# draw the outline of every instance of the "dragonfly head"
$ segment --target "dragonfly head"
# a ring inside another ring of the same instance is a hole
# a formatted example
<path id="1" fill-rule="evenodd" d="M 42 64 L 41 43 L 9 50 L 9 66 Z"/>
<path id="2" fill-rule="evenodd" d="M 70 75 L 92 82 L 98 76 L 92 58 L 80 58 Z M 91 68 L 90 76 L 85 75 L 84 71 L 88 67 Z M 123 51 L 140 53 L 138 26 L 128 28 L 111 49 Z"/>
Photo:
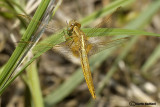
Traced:
<path id="1" fill-rule="evenodd" d="M 81 26 L 82 25 L 78 22 L 74 20 L 73 20 L 69 21 L 69 23 L 67 29 L 69 36 L 72 32 L 74 27 L 77 26 L 79 29 Z"/>

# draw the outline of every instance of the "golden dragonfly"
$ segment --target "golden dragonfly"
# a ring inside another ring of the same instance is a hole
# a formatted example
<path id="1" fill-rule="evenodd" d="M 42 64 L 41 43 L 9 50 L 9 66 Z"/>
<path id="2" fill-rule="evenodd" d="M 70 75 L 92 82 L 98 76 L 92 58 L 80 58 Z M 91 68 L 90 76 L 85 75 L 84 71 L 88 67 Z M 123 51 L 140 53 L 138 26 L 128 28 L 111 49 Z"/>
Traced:
<path id="1" fill-rule="evenodd" d="M 74 56 L 79 56 L 81 61 L 82 71 L 83 69 L 83 74 L 85 78 L 88 88 L 91 94 L 93 99 L 96 99 L 96 96 L 94 87 L 91 73 L 89 63 L 88 56 L 92 55 L 96 53 L 95 49 L 99 47 L 97 43 L 95 44 L 93 44 L 89 42 L 89 38 L 87 36 L 81 29 L 81 25 L 78 21 L 74 20 L 70 20 L 67 26 L 67 33 L 66 40 L 65 44 L 69 47 Z M 107 48 L 109 48 L 117 45 L 129 39 L 127 38 L 129 37 L 125 37 L 118 39 L 110 40 L 108 36 L 104 44 L 103 42 L 104 47 L 103 48 L 107 46 Z M 90 31 L 93 35 L 96 29 L 97 30 L 97 28 L 96 28 Z M 28 16 L 20 15 L 20 16 L 24 18 L 28 18 Z M 109 20 L 111 16 L 106 19 Z M 43 23 L 42 21 L 41 23 Z"/>

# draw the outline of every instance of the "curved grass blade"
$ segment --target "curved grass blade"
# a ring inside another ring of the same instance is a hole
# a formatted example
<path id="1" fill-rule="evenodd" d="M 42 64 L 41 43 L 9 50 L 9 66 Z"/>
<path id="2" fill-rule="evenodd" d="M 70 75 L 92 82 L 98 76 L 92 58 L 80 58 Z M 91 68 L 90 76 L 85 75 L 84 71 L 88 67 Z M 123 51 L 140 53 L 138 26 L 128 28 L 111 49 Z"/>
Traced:
<path id="1" fill-rule="evenodd" d="M 41 48 L 38 53 L 36 53 L 32 59 L 23 66 L 21 70 L 18 70 L 20 71 L 16 74 L 15 75 L 13 78 L 9 79 L 9 80 L 5 85 L 5 86 L 1 88 L 0 93 L 1 95 L 4 91 L 16 78 L 17 77 L 23 72 L 26 68 L 27 67 L 35 60 L 41 55 L 45 52 L 49 50 L 51 48 L 49 47 L 47 48 L 46 46 L 45 48 Z M 47 38 L 45 42 L 51 41 L 50 40 L 51 38 L 52 41 L 52 45 L 56 45 L 62 42 L 63 40 L 64 42 L 64 39 L 62 35 L 55 35 L 57 34 L 54 35 L 49 38 Z M 38 45 L 37 45 L 38 47 L 40 46 Z M 34 49 L 36 47 L 35 45 Z"/>
<path id="2" fill-rule="evenodd" d="M 160 45 L 158 45 L 155 49 L 153 53 L 152 51 L 152 53 L 144 64 L 141 68 L 141 71 L 143 72 L 141 72 L 144 77 L 147 78 L 151 78 L 150 74 L 147 72 L 151 67 L 155 65 L 155 63 L 159 60 L 160 56 L 159 57 L 160 49 Z"/>
<path id="3" fill-rule="evenodd" d="M 109 32 L 108 32 L 108 28 L 98 28 L 98 31 L 93 33 L 95 34 L 94 35 L 91 33 L 89 33 L 91 29 L 92 28 L 82 28 L 82 32 L 83 31 L 89 35 L 86 36 L 91 37 L 95 36 L 93 37 L 101 36 L 106 36 L 121 35 L 135 35 L 133 36 L 139 35 L 143 35 L 154 36 L 155 38 L 155 36 L 159 37 L 160 35 L 160 34 L 159 34 L 148 32 L 141 30 L 137 30 L 129 28 L 128 29 L 124 28 L 125 29 L 115 28 L 109 28 L 109 29 L 113 29 Z M 103 34 L 103 35 L 100 34 L 104 33 Z"/>
<path id="4" fill-rule="evenodd" d="M 1 90 L 0 88 L 1 93 L 0 94 L 2 94 L 2 91 L 5 85 L 5 84 L 14 72 L 15 70 L 19 65 L 23 59 L 25 55 L 29 49 L 30 47 L 31 49 L 31 45 L 25 44 L 21 45 L 18 45 L 18 46 L 7 63 L 5 67 L 0 76 L 0 84 Z M 28 27 L 25 33 L 22 38 L 22 40 L 29 41 L 29 40 L 33 40 L 33 38 L 36 38 L 31 36 L 34 35 L 35 32 L 38 28 L 38 23 L 33 21 L 32 20 Z M 39 6 L 33 18 L 36 20 L 41 20 L 43 15 L 46 14 L 47 16 L 46 12 L 48 13 L 48 11 L 46 11 L 46 10 L 50 2 L 50 1 L 43 0 Z M 42 31 L 38 31 L 38 34 L 42 33 Z M 54 1 L 51 2 L 51 3 L 52 4 Z"/>
<path id="5" fill-rule="evenodd" d="M 87 25 L 92 22 L 99 18 L 100 18 L 112 13 L 113 12 L 118 8 L 116 7 L 123 7 L 127 5 L 129 3 L 135 1 L 133 0 L 128 1 L 124 0 L 117 0 L 113 2 L 107 6 L 97 11 L 96 11 L 82 19 L 81 21 L 80 19 L 80 22 L 82 25 L 83 26 Z"/>

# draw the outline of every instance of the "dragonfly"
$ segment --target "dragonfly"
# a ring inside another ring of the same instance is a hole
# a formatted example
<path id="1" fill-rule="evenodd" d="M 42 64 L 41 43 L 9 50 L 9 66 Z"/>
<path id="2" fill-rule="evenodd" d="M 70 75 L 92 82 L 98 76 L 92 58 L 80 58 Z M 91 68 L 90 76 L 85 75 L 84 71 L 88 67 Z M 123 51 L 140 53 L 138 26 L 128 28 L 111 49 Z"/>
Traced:
<path id="1" fill-rule="evenodd" d="M 104 50 L 104 48 L 109 48 L 115 46 L 124 42 L 128 40 L 130 38 L 126 37 L 125 37 L 118 39 L 111 40 L 108 36 L 107 39 L 109 39 L 104 41 L 106 42 L 102 42 L 98 44 L 96 42 L 95 44 L 90 42 L 89 39 L 89 37 L 87 37 L 87 34 L 83 32 L 81 28 L 81 24 L 77 21 L 75 20 L 71 20 L 67 25 L 67 34 L 64 34 L 64 35 L 66 39 L 65 44 L 70 50 L 73 54 L 75 56 L 80 58 L 81 65 L 84 77 L 91 95 L 93 99 L 96 99 L 95 89 L 93 83 L 92 74 L 91 74 L 89 62 L 88 57 L 95 54 L 96 53 L 102 50 Z M 89 31 L 88 33 L 94 34 L 98 28 L 96 27 Z M 21 17 L 26 18 L 30 20 L 31 20 L 31 18 L 27 16 L 21 15 Z M 107 19 L 108 20 L 104 23 L 108 22 L 111 17 L 110 15 Z M 96 49 L 100 47 L 102 49 Z M 100 25 L 101 24 L 97 25 L 100 26 Z M 42 23 L 44 22 L 39 22 Z M 108 30 L 109 32 L 109 29 Z"/>

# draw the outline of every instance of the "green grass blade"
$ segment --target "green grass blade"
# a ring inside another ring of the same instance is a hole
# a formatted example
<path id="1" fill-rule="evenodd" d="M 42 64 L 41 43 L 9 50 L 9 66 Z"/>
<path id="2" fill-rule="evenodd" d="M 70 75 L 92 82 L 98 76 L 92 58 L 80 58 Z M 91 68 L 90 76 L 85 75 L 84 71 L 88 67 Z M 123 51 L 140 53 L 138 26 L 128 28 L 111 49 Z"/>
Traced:
<path id="1" fill-rule="evenodd" d="M 141 69 L 144 75 L 146 71 L 150 68 L 152 67 L 150 66 L 153 66 L 159 58 L 160 56 L 159 55 L 160 49 L 160 45 L 158 45 L 155 49 L 153 53 L 152 53 L 148 59 L 142 67 Z M 151 12 L 154 8 L 155 9 L 159 8 L 157 7 L 160 6 L 160 1 L 156 1 L 158 2 L 154 2 L 156 3 L 152 5 L 154 6 L 150 7 L 153 9 L 147 11 Z"/>
<path id="2" fill-rule="evenodd" d="M 24 13 L 27 14 L 24 10 L 19 4 L 14 1 L 11 0 L 7 1 L 9 0 L 4 1 L 10 6 L 8 7 L 12 7 L 12 11 L 14 7 L 14 11 L 16 9 L 15 8 Z M 15 11 L 15 14 L 16 14 L 17 11 Z"/>
<path id="3" fill-rule="evenodd" d="M 88 35 L 86 36 L 90 37 L 105 36 L 110 36 L 114 35 L 112 36 L 117 35 L 132 35 L 136 36 L 137 35 L 141 35 L 154 36 L 155 38 L 155 36 L 159 37 L 160 35 L 160 34 L 150 33 L 152 32 L 146 32 L 141 30 L 127 29 L 113 28 L 108 28 L 110 29 L 104 28 L 97 28 L 97 31 L 94 32 L 94 36 L 92 32 L 90 34 L 90 30 L 93 28 L 83 28 L 85 29 L 81 29 Z"/>
<path id="4" fill-rule="evenodd" d="M 147 70 L 153 66 L 159 59 L 160 57 L 159 52 L 160 54 L 160 45 L 158 45 L 154 51 L 150 56 L 142 67 L 141 70 L 143 73 L 144 74 L 145 74 Z"/>
<path id="5" fill-rule="evenodd" d="M 24 50 L 27 45 L 28 44 L 19 44 L 16 48 L 11 57 L 5 66 L 5 67 L 0 76 L 0 89 L 1 87 L 0 91 L 2 92 L 2 89 L 5 84 L 11 75 L 12 73 L 13 75 L 14 70 L 17 65 L 16 65 L 18 60 L 21 56 L 24 51 Z M 22 40 L 29 41 L 37 29 L 39 24 L 38 22 L 34 21 L 33 20 L 41 20 L 42 17 L 45 12 L 45 11 L 47 7 L 50 2 L 50 0 L 42 0 L 42 1 L 39 6 L 35 14 L 32 21 L 30 23 L 27 29 L 22 38 Z M 1 92 L 0 95 L 2 94 Z"/>
<path id="6" fill-rule="evenodd" d="M 0 91 L 0 94 L 4 92 L 4 91 L 16 78 L 17 77 L 24 71 L 26 67 L 27 67 L 35 60 L 41 55 L 45 52 L 49 50 L 51 47 L 49 46 L 50 47 L 46 47 L 40 48 L 38 51 L 40 52 L 37 53 L 37 48 L 42 46 L 41 43 L 33 48 L 36 48 L 34 49 L 33 50 L 34 55 L 35 54 L 33 58 L 23 66 L 23 68 L 12 78 L 5 84 L 5 88 L 4 86 Z M 48 44 L 51 39 L 53 43 L 52 44 L 53 46 L 62 42 L 63 40 L 64 42 L 64 39 L 62 35 L 55 35 L 51 36 L 51 37 L 46 39 L 44 42 L 45 44 L 47 42 Z"/>
<path id="7" fill-rule="evenodd" d="M 35 61 L 26 68 L 27 74 L 26 79 L 28 80 L 26 80 L 28 84 L 32 97 L 32 100 L 35 107 L 44 107 L 44 105 L 42 95 L 39 81 L 37 67 L 36 68 L 37 65 Z"/>
<path id="8" fill-rule="evenodd" d="M 87 25 L 93 21 L 95 21 L 95 19 L 105 16 L 111 13 L 117 9 L 117 7 L 121 7 L 120 6 L 122 7 L 134 2 L 136 0 L 116 0 L 116 1 L 103 8 L 98 11 L 95 12 L 88 16 L 84 18 L 80 21 L 83 26 Z"/>

